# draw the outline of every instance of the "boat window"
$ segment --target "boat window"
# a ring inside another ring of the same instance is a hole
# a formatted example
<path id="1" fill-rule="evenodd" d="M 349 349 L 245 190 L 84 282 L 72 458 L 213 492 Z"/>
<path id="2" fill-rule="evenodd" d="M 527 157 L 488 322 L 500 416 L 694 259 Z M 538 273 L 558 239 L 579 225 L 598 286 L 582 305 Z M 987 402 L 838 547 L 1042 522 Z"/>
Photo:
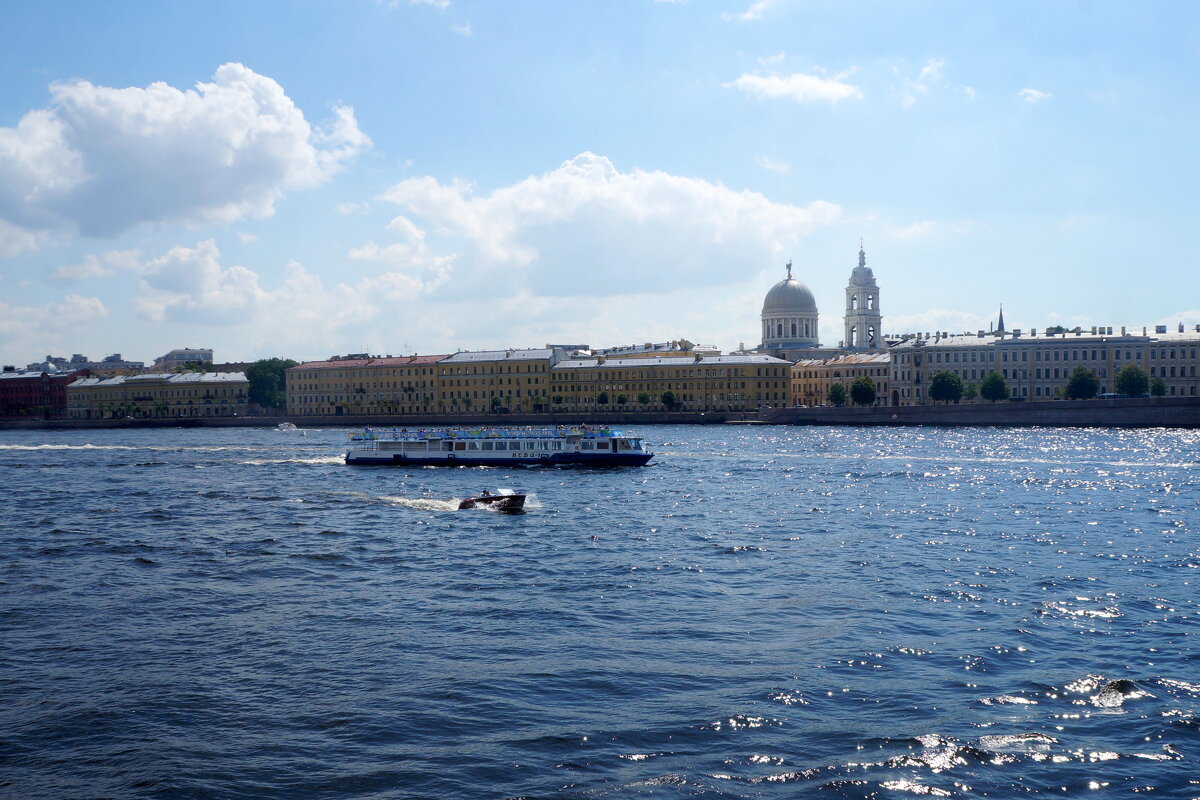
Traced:
<path id="1" fill-rule="evenodd" d="M 504 441 L 495 442 L 495 450 L 507 450 L 508 446 L 508 443 Z"/>
<path id="2" fill-rule="evenodd" d="M 638 439 L 633 439 L 635 440 L 631 440 L 631 446 L 633 450 L 638 451 L 642 451 L 642 440 Z"/>
<path id="3" fill-rule="evenodd" d="M 581 450 L 593 450 L 594 446 L 593 442 L 589 440 L 586 440 L 581 443 Z"/>
<path id="4" fill-rule="evenodd" d="M 468 449 L 476 451 L 480 449 L 480 442 L 471 441 L 467 443 L 468 445 Z"/>
<path id="5" fill-rule="evenodd" d="M 481 443 L 483 451 L 489 451 L 493 450 L 493 442 L 487 441 Z"/>
<path id="6" fill-rule="evenodd" d="M 609 441 L 596 441 L 596 449 L 601 450 L 609 450 Z"/>
<path id="7" fill-rule="evenodd" d="M 466 449 L 466 442 L 460 442 L 456 442 L 452 443 L 454 450 L 461 451 Z"/>

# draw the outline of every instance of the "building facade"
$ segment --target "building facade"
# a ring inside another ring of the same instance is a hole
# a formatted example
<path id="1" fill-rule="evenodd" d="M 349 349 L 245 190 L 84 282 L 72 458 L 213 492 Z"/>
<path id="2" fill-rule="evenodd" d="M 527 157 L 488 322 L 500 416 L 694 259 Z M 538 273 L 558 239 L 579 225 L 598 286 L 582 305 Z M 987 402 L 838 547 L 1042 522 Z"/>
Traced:
<path id="1" fill-rule="evenodd" d="M 557 411 L 584 413 L 607 411 L 675 410 L 696 411 L 749 411 L 764 406 L 782 406 L 788 403 L 789 362 L 760 354 L 735 354 L 718 356 L 663 356 L 632 358 L 585 357 L 564 359 L 553 366 L 551 384 L 553 409 Z"/>
<path id="2" fill-rule="evenodd" d="M 1142 369 L 1150 379 L 1162 379 L 1168 397 L 1196 397 L 1200 391 L 1200 325 L 1195 330 L 1133 334 L 1122 330 L 1114 335 L 1111 328 L 1038 336 L 1034 330 L 1026 334 L 1020 331 L 950 335 L 940 333 L 907 337 L 892 347 L 892 404 L 897 405 L 929 404 L 928 384 L 933 375 L 944 370 L 955 374 L 966 384 L 978 385 L 993 371 L 1004 378 L 1010 400 L 1027 401 L 1051 400 L 1064 396 L 1072 371 L 1081 366 L 1097 375 L 1100 394 L 1115 392 L 1115 375 L 1130 363 Z"/>
<path id="3" fill-rule="evenodd" d="M 213 350 L 209 348 L 182 348 L 172 350 L 166 354 L 155 359 L 154 368 L 163 372 L 171 372 L 180 367 L 190 364 L 200 364 L 213 365 Z"/>
<path id="4" fill-rule="evenodd" d="M 426 414 L 436 413 L 438 389 L 437 364 L 445 355 L 394 357 L 374 357 L 363 354 L 359 356 L 335 356 L 323 361 L 308 362 L 289 368 L 285 374 L 287 413 L 298 415 L 331 417 L 361 415 Z"/>
<path id="5" fill-rule="evenodd" d="M 860 377 L 868 377 L 875 386 L 876 398 L 874 405 L 881 406 L 890 404 L 891 354 L 887 352 L 871 353 L 854 353 L 827 359 L 797 361 L 791 368 L 791 397 L 793 405 L 814 407 L 828 404 L 829 392 L 833 384 L 843 385 L 849 398 L 850 385 Z"/>
<path id="6" fill-rule="evenodd" d="M 0 373 L 0 418 L 11 419 L 59 419 L 67 416 L 66 386 L 89 373 L 85 371 L 59 372 L 53 365 L 47 364 L 40 370 L 19 372 L 7 369 Z"/>
<path id="7" fill-rule="evenodd" d="M 151 373 L 130 376 L 86 377 L 75 381 L 66 387 L 67 416 L 72 419 L 162 419 L 223 418 L 246 416 L 248 405 L 248 382 L 244 373 Z"/>
<path id="8" fill-rule="evenodd" d="M 481 351 L 464 351 L 445 357 L 437 363 L 438 381 L 437 413 L 466 414 L 480 414 L 492 412 L 535 413 L 550 410 L 551 368 L 566 353 L 548 348 Z"/>

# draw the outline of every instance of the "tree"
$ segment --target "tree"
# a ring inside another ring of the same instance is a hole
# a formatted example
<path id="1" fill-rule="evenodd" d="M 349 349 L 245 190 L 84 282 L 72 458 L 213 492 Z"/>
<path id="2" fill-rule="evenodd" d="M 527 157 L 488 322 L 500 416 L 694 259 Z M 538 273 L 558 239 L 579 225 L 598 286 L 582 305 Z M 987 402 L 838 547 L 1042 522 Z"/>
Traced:
<path id="1" fill-rule="evenodd" d="M 973 382 L 964 386 L 963 399 L 969 401 L 973 401 L 979 396 L 979 392 L 978 388 Z"/>
<path id="2" fill-rule="evenodd" d="M 597 399 L 597 405 L 607 405 L 609 402 L 609 397 L 607 392 L 603 391 L 598 394 Z"/>
<path id="3" fill-rule="evenodd" d="M 497 396 L 493 396 L 490 401 L 491 409 L 493 413 L 497 412 L 501 406 L 502 402 L 501 398 Z"/>
<path id="4" fill-rule="evenodd" d="M 830 404 L 836 406 L 844 406 L 847 399 L 847 391 L 845 386 L 840 383 L 833 383 L 829 388 L 827 397 Z"/>
<path id="5" fill-rule="evenodd" d="M 864 375 L 857 378 L 852 382 L 850 389 L 850 397 L 853 403 L 860 406 L 868 406 L 874 404 L 877 396 L 876 388 L 874 383 L 869 377 Z"/>
<path id="6" fill-rule="evenodd" d="M 297 366 L 298 362 L 288 359 L 271 358 L 256 361 L 247 368 L 246 375 L 249 384 L 248 397 L 250 401 L 262 407 L 280 409 L 286 407 L 286 372 L 289 367 Z"/>
<path id="7" fill-rule="evenodd" d="M 1077 367 L 1073 371 L 1069 379 L 1064 393 L 1068 399 L 1090 399 L 1096 396 L 1099 386 L 1099 380 L 1094 372 L 1084 367 Z"/>
<path id="8" fill-rule="evenodd" d="M 1140 397 L 1148 392 L 1149 383 L 1146 373 L 1135 365 L 1129 364 L 1121 369 L 1115 376 L 1115 386 L 1118 393 L 1132 397 Z"/>
<path id="9" fill-rule="evenodd" d="M 650 403 L 651 397 L 649 393 L 645 392 L 642 392 L 637 395 L 637 401 L 643 408 Z"/>
<path id="10" fill-rule="evenodd" d="M 627 396 L 623 394 L 619 394 L 616 399 L 617 406 L 623 407 L 627 404 L 628 400 Z"/>
<path id="11" fill-rule="evenodd" d="M 947 403 L 952 401 L 956 403 L 961 399 L 963 392 L 963 384 L 961 378 L 955 373 L 948 371 L 940 371 L 933 376 L 929 385 L 929 395 L 931 399 Z"/>
<path id="12" fill-rule="evenodd" d="M 984 399 L 994 402 L 1008 398 L 1008 389 L 1005 379 L 998 373 L 993 371 L 987 376 L 983 380 L 980 386 L 980 396 Z"/>
<path id="13" fill-rule="evenodd" d="M 1161 397 L 1166 396 L 1167 388 L 1165 383 L 1160 376 L 1150 379 L 1149 386 L 1149 393 L 1155 397 Z"/>
<path id="14" fill-rule="evenodd" d="M 662 393 L 661 398 L 664 407 L 668 410 L 673 410 L 678 402 L 675 394 L 672 390 L 668 390 Z"/>

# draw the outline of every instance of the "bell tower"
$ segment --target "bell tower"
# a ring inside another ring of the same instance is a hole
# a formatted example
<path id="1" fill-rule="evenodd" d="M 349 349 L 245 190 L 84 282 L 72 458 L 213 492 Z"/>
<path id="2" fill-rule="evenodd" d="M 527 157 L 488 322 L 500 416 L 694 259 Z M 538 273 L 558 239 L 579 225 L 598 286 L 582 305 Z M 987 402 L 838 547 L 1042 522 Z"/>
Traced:
<path id="1" fill-rule="evenodd" d="M 844 348 L 861 350 L 883 349 L 881 326 L 882 320 L 879 301 L 879 289 L 871 269 L 866 266 L 865 252 L 860 239 L 859 263 L 853 271 L 846 292 L 845 331 Z"/>

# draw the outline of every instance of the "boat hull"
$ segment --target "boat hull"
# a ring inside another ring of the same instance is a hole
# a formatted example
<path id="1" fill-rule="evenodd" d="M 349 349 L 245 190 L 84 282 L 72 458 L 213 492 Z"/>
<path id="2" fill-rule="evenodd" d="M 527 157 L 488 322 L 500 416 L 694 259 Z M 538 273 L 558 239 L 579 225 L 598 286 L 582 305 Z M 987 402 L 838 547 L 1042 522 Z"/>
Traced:
<path id="1" fill-rule="evenodd" d="M 486 506 L 501 511 L 519 511 L 523 509 L 526 495 L 522 494 L 512 494 L 508 495 L 486 495 L 462 500 L 459 505 L 459 510 L 473 509 Z"/>
<path id="2" fill-rule="evenodd" d="M 345 457 L 345 463 L 349 465 L 425 467 L 430 466 L 454 467 L 473 466 L 501 467 L 512 466 L 577 466 L 598 467 L 645 466 L 654 454 L 642 453 L 554 453 L 532 457 L 519 456 L 507 457 L 490 456 L 482 453 L 478 455 L 472 452 L 456 453 L 435 453 L 419 456 L 370 450 L 350 450 Z"/>

